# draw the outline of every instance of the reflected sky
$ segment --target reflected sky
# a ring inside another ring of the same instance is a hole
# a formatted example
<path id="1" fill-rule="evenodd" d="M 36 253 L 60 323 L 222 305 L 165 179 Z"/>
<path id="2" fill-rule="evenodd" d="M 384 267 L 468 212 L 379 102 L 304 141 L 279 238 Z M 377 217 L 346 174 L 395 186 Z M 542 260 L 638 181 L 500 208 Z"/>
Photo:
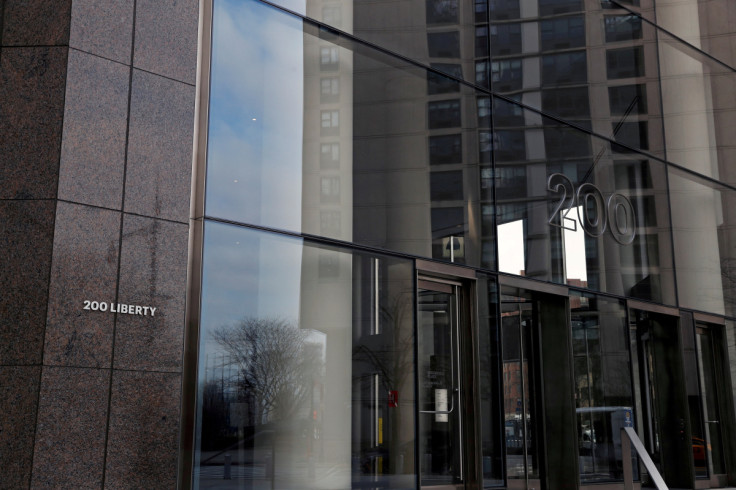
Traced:
<path id="1" fill-rule="evenodd" d="M 301 192 L 304 89 L 303 84 L 303 35 L 302 22 L 255 1 L 222 0 L 215 3 L 213 27 L 213 44 L 208 151 L 207 186 L 218 190 L 207 194 L 206 213 L 211 216 L 229 218 L 235 215 L 243 222 L 264 223 L 286 229 L 299 230 L 301 221 Z"/>
<path id="2" fill-rule="evenodd" d="M 201 326 L 205 342 L 209 331 L 215 328 L 232 325 L 245 317 L 276 318 L 298 323 L 299 314 L 302 262 L 302 240 L 294 238 L 264 233 L 220 223 L 207 222 L 205 227 Z"/>

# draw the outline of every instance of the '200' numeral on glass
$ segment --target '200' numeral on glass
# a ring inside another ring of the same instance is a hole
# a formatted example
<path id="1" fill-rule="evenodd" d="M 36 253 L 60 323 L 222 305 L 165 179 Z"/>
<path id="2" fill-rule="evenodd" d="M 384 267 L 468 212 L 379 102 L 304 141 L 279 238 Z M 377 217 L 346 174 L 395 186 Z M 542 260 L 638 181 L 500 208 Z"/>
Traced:
<path id="1" fill-rule="evenodd" d="M 633 206 L 629 199 L 621 194 L 615 193 L 605 199 L 599 188 L 589 183 L 583 183 L 576 189 L 568 177 L 562 174 L 555 173 L 548 176 L 547 189 L 562 195 L 548 221 L 550 225 L 576 231 L 578 221 L 585 233 L 594 237 L 601 237 L 608 229 L 616 241 L 624 245 L 630 244 L 634 241 L 636 226 L 636 220 Z M 577 208 L 577 221 L 567 216 L 573 207 Z M 572 221 L 572 227 L 564 225 L 566 220 Z"/>

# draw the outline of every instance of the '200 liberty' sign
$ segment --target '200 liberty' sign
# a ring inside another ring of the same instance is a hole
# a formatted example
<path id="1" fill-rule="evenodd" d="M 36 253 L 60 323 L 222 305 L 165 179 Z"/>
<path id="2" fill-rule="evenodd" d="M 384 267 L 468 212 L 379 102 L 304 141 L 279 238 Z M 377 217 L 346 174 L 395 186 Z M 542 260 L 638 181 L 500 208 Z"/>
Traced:
<path id="1" fill-rule="evenodd" d="M 631 200 L 619 193 L 614 193 L 606 198 L 598 187 L 589 183 L 580 184 L 576 189 L 570 179 L 561 173 L 555 173 L 548 176 L 547 189 L 560 195 L 558 202 L 548 221 L 550 225 L 577 232 L 578 221 L 585 233 L 594 237 L 600 237 L 608 230 L 615 240 L 624 245 L 631 244 L 635 238 L 636 228 L 636 218 Z M 577 211 L 577 220 L 568 216 L 574 206 Z M 565 220 L 572 221 L 572 227 L 566 225 Z"/>

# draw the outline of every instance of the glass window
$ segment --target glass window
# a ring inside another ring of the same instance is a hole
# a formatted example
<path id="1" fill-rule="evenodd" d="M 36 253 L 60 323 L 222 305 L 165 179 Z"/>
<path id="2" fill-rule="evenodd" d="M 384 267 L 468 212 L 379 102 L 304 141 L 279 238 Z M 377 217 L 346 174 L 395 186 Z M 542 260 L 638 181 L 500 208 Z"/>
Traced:
<path id="1" fill-rule="evenodd" d="M 522 85 L 522 62 L 518 59 L 513 59 L 509 60 L 504 60 L 494 61 L 491 63 L 492 89 L 501 92 L 517 90 L 521 89 Z"/>
<path id="2" fill-rule="evenodd" d="M 461 127 L 461 120 L 460 101 L 456 99 L 455 100 L 435 101 L 428 103 L 429 129 Z"/>
<path id="3" fill-rule="evenodd" d="M 474 0 L 475 22 L 488 22 L 488 0 Z"/>
<path id="4" fill-rule="evenodd" d="M 577 83 L 583 83 L 587 81 L 587 60 L 585 51 L 575 51 L 546 55 L 542 56 L 542 85 L 551 85 Z"/>
<path id="5" fill-rule="evenodd" d="M 642 46 L 609 50 L 606 53 L 607 73 L 608 79 L 617 79 L 624 78 L 639 77 L 644 75 L 644 59 Z"/>
<path id="6" fill-rule="evenodd" d="M 647 114 L 647 107 L 646 86 L 643 84 L 627 85 L 609 87 L 609 98 L 610 110 L 612 115 L 628 115 Z"/>
<path id="7" fill-rule="evenodd" d="M 322 78 L 320 82 L 320 100 L 323 102 L 333 102 L 339 100 L 339 96 L 340 92 L 339 87 L 339 78 L 335 77 L 331 77 L 327 78 Z"/>
<path id="8" fill-rule="evenodd" d="M 429 56 L 435 58 L 460 58 L 460 49 L 459 32 L 455 31 L 450 32 L 433 32 L 427 34 L 428 50 Z"/>
<path id="9" fill-rule="evenodd" d="M 619 448 L 621 443 L 620 432 L 623 427 L 634 427 L 634 401 L 631 379 L 628 326 L 625 307 L 622 301 L 589 294 L 571 291 L 570 302 L 573 349 L 580 478 L 582 483 L 591 483 L 622 480 L 621 469 L 623 465 Z"/>
<path id="10" fill-rule="evenodd" d="M 475 84 L 483 88 L 489 88 L 489 61 L 477 61 L 475 64 Z"/>
<path id="11" fill-rule="evenodd" d="M 338 48 L 335 46 L 331 46 L 327 47 L 320 47 L 320 65 L 323 71 L 333 71 L 339 69 L 339 59 Z"/>
<path id="12" fill-rule="evenodd" d="M 585 46 L 585 25 L 583 16 L 573 16 L 544 20 L 540 21 L 541 42 L 541 48 L 543 51 L 581 47 Z"/>
<path id="13" fill-rule="evenodd" d="M 515 127 L 524 126 L 524 111 L 520 105 L 504 102 L 499 99 L 494 98 L 493 109 L 494 124 L 496 128 Z M 511 100 L 521 101 L 521 95 L 514 95 L 509 97 Z"/>
<path id="14" fill-rule="evenodd" d="M 491 124 L 491 98 L 487 96 L 481 96 L 477 98 L 478 124 L 479 127 L 490 128 Z"/>
<path id="15" fill-rule="evenodd" d="M 427 71 L 427 80 L 428 94 L 432 95 L 444 93 L 459 92 L 459 82 L 431 71 Z M 457 64 L 435 63 L 431 63 L 432 68 L 460 79 L 463 79 L 461 65 Z"/>
<path id="16" fill-rule="evenodd" d="M 339 203 L 340 199 L 340 177 L 321 177 L 320 183 L 320 202 L 325 203 Z"/>
<path id="17" fill-rule="evenodd" d="M 540 15 L 552 15 L 565 13 L 582 11 L 583 9 L 582 0 L 539 0 L 539 11 Z"/>
<path id="18" fill-rule="evenodd" d="M 324 143 L 320 144 L 320 160 L 321 168 L 325 169 L 338 168 L 340 161 L 340 145 L 336 142 L 331 143 Z"/>
<path id="19" fill-rule="evenodd" d="M 606 42 L 612 42 L 638 39 L 642 39 L 642 22 L 641 17 L 634 15 L 613 15 L 604 17 L 605 25 L 605 32 Z"/>
<path id="20" fill-rule="evenodd" d="M 432 172 L 430 175 L 430 199 L 433 201 L 438 201 L 463 200 L 463 171 L 445 171 L 443 172 Z"/>
<path id="21" fill-rule="evenodd" d="M 326 111 L 321 111 L 320 115 L 321 121 L 321 134 L 326 135 L 335 134 L 339 134 L 339 111 L 335 110 L 330 110 Z"/>
<path id="22" fill-rule="evenodd" d="M 520 18 L 520 11 L 519 0 L 490 0 L 491 20 L 507 20 Z"/>
<path id="23" fill-rule="evenodd" d="M 490 26 L 491 32 L 491 51 L 493 56 L 500 56 L 512 54 L 518 54 L 522 51 L 521 28 L 521 23 L 506 23 L 502 24 L 494 24 Z"/>
<path id="24" fill-rule="evenodd" d="M 322 7 L 322 21 L 333 26 L 340 27 L 342 21 L 342 17 L 341 6 L 338 4 L 334 5 L 330 5 Z"/>
<path id="25" fill-rule="evenodd" d="M 464 211 L 462 207 L 435 207 L 431 209 L 431 223 L 433 240 L 432 247 L 432 254 L 433 258 L 442 259 L 448 259 L 450 256 L 450 247 L 456 247 L 453 251 L 454 258 L 454 262 L 462 264 L 465 263 L 464 248 L 465 222 Z"/>
<path id="26" fill-rule="evenodd" d="M 500 162 L 505 161 L 518 161 L 526 159 L 526 143 L 524 130 L 498 130 L 494 132 L 495 152 L 496 160 Z"/>
<path id="27" fill-rule="evenodd" d="M 448 135 L 429 136 L 429 149 L 430 165 L 462 163 L 462 138 L 461 134 L 452 134 Z"/>
<path id="28" fill-rule="evenodd" d="M 475 57 L 487 57 L 489 52 L 489 29 L 487 25 L 483 25 L 481 26 L 477 26 L 475 30 Z"/>
<path id="29" fill-rule="evenodd" d="M 559 116 L 572 119 L 590 119 L 590 108 L 588 87 L 577 87 L 575 88 L 548 89 L 542 90 L 542 108 L 545 112 Z"/>
<path id="30" fill-rule="evenodd" d="M 613 125 L 613 133 L 616 141 L 626 145 L 631 148 L 647 150 L 649 148 L 648 135 L 648 121 L 636 121 L 634 122 L 623 122 Z M 612 146 L 613 151 L 622 152 L 629 152 L 632 150 L 616 145 Z"/>
<path id="31" fill-rule="evenodd" d="M 250 486 L 260 484 L 275 488 L 302 488 L 307 480 L 311 489 L 359 488 L 373 482 L 378 473 L 385 488 L 412 488 L 416 486 L 414 451 L 415 444 L 413 270 L 411 261 L 310 244 L 302 240 L 208 221 L 205 226 L 199 360 L 194 484 L 200 488 L 220 488 L 229 469 L 234 481 Z"/>
<path id="32" fill-rule="evenodd" d="M 622 6 L 627 7 L 629 6 L 638 7 L 640 6 L 640 0 L 601 0 L 601 5 L 603 9 L 607 9 L 622 8 Z"/>
<path id="33" fill-rule="evenodd" d="M 527 194 L 527 181 L 526 166 L 522 165 L 506 166 L 505 165 L 496 167 L 497 180 L 496 181 L 496 195 L 498 199 L 505 199 L 524 198 Z"/>
<path id="34" fill-rule="evenodd" d="M 458 0 L 426 0 L 426 16 L 428 25 L 434 24 L 457 23 L 458 19 Z"/>

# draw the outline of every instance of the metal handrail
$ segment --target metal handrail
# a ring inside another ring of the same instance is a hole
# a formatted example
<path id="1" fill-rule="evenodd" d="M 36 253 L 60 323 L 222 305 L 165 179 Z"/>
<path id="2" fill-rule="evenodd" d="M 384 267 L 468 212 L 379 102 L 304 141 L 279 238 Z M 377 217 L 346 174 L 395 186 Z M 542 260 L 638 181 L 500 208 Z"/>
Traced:
<path id="1" fill-rule="evenodd" d="M 669 490 L 651 458 L 637 434 L 632 427 L 621 427 L 621 434 L 622 451 L 624 480 L 624 490 L 633 490 L 633 473 L 631 451 L 631 444 L 633 444 L 637 453 L 647 469 L 652 480 L 658 490 Z"/>

